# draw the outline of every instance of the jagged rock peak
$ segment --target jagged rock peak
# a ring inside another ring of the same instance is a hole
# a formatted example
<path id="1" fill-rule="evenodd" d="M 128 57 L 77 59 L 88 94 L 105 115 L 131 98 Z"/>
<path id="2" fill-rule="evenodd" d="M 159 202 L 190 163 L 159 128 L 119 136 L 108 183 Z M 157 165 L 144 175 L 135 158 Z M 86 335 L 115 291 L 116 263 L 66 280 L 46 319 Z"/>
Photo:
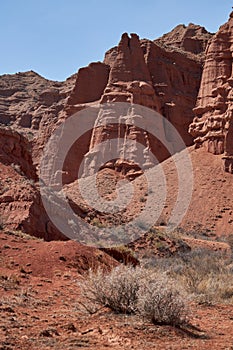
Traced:
<path id="1" fill-rule="evenodd" d="M 169 47 L 178 48 L 191 53 L 199 55 L 203 55 L 204 52 L 207 46 L 208 42 L 211 38 L 213 34 L 209 33 L 204 27 L 191 23 L 186 26 L 182 24 L 177 26 L 170 32 L 155 40 L 155 43 Z"/>
<path id="2" fill-rule="evenodd" d="M 121 39 L 117 48 L 117 53 L 115 59 L 105 63 L 109 64 L 111 68 L 109 83 L 114 83 L 117 81 L 121 81 L 125 82 L 137 80 L 140 81 L 149 81 L 151 80 L 149 72 L 147 67 L 145 61 L 142 49 L 140 45 L 139 35 L 131 33 L 130 38 L 127 33 L 124 33 L 121 38 Z"/>

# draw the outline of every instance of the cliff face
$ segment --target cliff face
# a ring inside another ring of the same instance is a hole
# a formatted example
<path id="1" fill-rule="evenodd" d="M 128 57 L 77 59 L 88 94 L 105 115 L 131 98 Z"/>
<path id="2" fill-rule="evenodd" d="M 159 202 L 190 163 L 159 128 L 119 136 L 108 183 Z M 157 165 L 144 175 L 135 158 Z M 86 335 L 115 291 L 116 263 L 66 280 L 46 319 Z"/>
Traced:
<path id="1" fill-rule="evenodd" d="M 62 236 L 52 225 L 43 209 L 37 184 L 39 162 L 46 142 L 57 126 L 76 112 L 88 107 L 97 102 L 103 104 L 107 102 L 127 102 L 144 106 L 159 112 L 175 126 L 187 145 L 192 144 L 193 139 L 188 132 L 188 127 L 193 118 L 192 110 L 195 104 L 202 72 L 203 54 L 207 40 L 211 35 L 201 27 L 192 25 L 183 30 L 182 26 L 175 30 L 178 39 L 172 34 L 163 37 L 154 42 L 146 39 L 140 40 L 136 34 L 123 34 L 118 46 L 111 49 L 106 53 L 104 62 L 91 63 L 88 67 L 82 68 L 73 76 L 62 82 L 48 81 L 33 71 L 11 75 L 0 76 L 0 121 L 1 145 L 0 160 L 5 170 L 17 177 L 17 189 L 12 191 L 8 197 L 8 191 L 2 190 L 5 194 L 1 208 L 1 214 L 7 227 L 22 228 L 27 231 L 50 239 Z M 105 141 L 114 137 L 120 132 L 121 137 L 140 142 L 161 161 L 169 156 L 168 152 L 164 146 L 149 133 L 132 126 L 128 129 L 117 125 L 107 125 L 107 127 L 96 127 L 85 134 L 73 145 L 66 159 L 64 166 L 64 183 L 72 183 L 77 177 L 78 168 L 85 154 L 93 159 L 92 149 Z M 138 167 L 123 161 L 108 163 L 108 167 L 122 172 L 132 180 L 142 173 Z M 27 190 L 21 193 L 20 184 L 25 179 L 33 180 L 35 184 L 27 183 Z M 133 110 L 126 115 L 133 120 L 137 117 Z M 146 165 L 149 159 L 146 152 L 142 156 Z M 1 177 L 3 185 L 7 189 L 7 178 Z M 104 118 L 102 114 L 97 117 L 96 126 L 99 119 Z M 169 135 L 163 130 L 164 135 L 169 139 Z M 12 218 L 11 210 L 16 214 Z"/>
<path id="2" fill-rule="evenodd" d="M 210 42 L 207 50 L 201 85 L 194 112 L 196 116 L 193 122 L 190 126 L 190 133 L 194 136 L 196 147 L 204 146 L 208 152 L 215 154 L 223 154 L 224 164 L 225 170 L 233 173 L 233 95 L 232 91 L 233 83 L 233 72 L 232 68 L 233 56 L 233 12 L 231 14 L 228 22 L 222 26 Z"/>
<path id="3" fill-rule="evenodd" d="M 25 177 L 29 179 L 36 180 L 37 176 L 35 167 L 33 166 L 32 155 L 32 143 L 25 137 L 19 133 L 9 128 L 0 127 L 0 162 L 3 164 L 10 165 L 13 167 L 17 168 L 20 173 L 24 174 Z"/>
<path id="4" fill-rule="evenodd" d="M 74 86 L 75 80 L 75 75 L 64 82 L 59 82 L 49 81 L 32 71 L 11 75 L 4 75 L 0 77 L 0 166 L 1 170 L 0 175 L 0 214 L 1 222 L 6 228 L 15 229 L 22 229 L 27 232 L 46 239 L 57 238 L 63 238 L 56 228 L 51 223 L 44 209 L 40 196 L 38 185 L 38 166 L 45 143 L 55 128 L 65 104 L 66 100 Z"/>
<path id="5" fill-rule="evenodd" d="M 153 42 L 148 40 L 140 40 L 135 33 L 130 36 L 123 34 L 119 45 L 106 53 L 104 63 L 110 67 L 110 70 L 108 82 L 100 100 L 101 103 L 111 102 L 129 102 L 146 106 L 159 112 L 173 124 L 178 130 L 187 146 L 192 144 L 192 138 L 188 132 L 188 127 L 194 116 L 192 110 L 195 105 L 201 78 L 203 61 L 199 53 L 204 51 L 200 49 L 198 54 L 193 54 L 177 48 L 178 44 L 171 46 L 165 46 L 166 40 Z M 199 26 L 195 26 L 191 29 L 194 33 L 198 32 L 200 37 L 200 32 L 204 31 L 203 50 L 205 47 L 205 41 L 212 36 Z"/>
<path id="6" fill-rule="evenodd" d="M 182 38 L 178 41 L 174 39 L 172 35 L 153 42 L 145 39 L 141 41 L 136 34 L 123 34 L 118 46 L 111 49 L 105 55 L 104 63 L 98 63 L 98 70 L 104 71 L 99 80 L 101 86 L 97 86 L 94 94 L 101 104 L 109 102 L 126 102 L 145 106 L 158 112 L 172 123 L 188 146 L 193 142 L 192 136 L 188 133 L 188 128 L 194 117 L 192 110 L 195 104 L 202 74 L 203 52 L 206 46 L 207 41 L 211 36 L 205 29 L 199 26 L 191 25 L 185 30 L 176 30 Z M 83 86 L 89 86 L 88 81 L 94 73 L 90 66 L 79 71 L 74 89 L 68 101 L 66 109 L 69 115 L 91 102 L 94 98 L 83 98 Z M 120 134 L 122 138 L 134 139 L 140 142 L 151 150 L 158 160 L 162 161 L 170 156 L 165 147 L 148 133 L 137 130 L 126 131 L 121 128 Z M 88 146 L 89 156 L 94 157 L 92 149 L 101 143 L 118 135 L 120 125 L 115 125 L 104 127 L 95 127 L 86 146 Z M 197 50 L 185 44 L 187 38 L 191 38 L 194 46 L 197 39 Z M 69 167 L 73 166 L 72 156 Z M 103 115 L 99 116 L 103 123 Z M 133 168 L 126 164 L 125 168 Z M 92 94 L 92 85 L 89 93 Z M 165 128 L 162 133 L 166 134 Z M 115 167 L 114 161 L 111 166 Z"/>
<path id="7" fill-rule="evenodd" d="M 109 76 L 109 66 L 105 64 L 100 62 L 92 63 L 87 67 L 83 68 L 79 70 L 75 85 L 72 91 L 68 100 L 68 105 L 72 105 L 84 103 L 92 102 L 96 101 L 100 99 L 107 84 Z"/>
<path id="8" fill-rule="evenodd" d="M 192 144 L 192 138 L 188 132 L 188 126 L 193 118 L 192 105 L 195 105 L 197 95 L 200 83 L 202 71 L 202 59 L 198 56 L 182 53 L 173 48 L 165 48 L 151 42 L 143 41 L 143 48 L 145 52 L 146 61 L 150 71 L 152 80 L 152 84 L 156 94 L 159 98 L 160 104 L 160 108 L 159 112 L 175 126 L 187 146 Z"/>
<path id="9" fill-rule="evenodd" d="M 145 39 L 141 41 L 136 34 L 129 35 L 124 33 L 117 47 L 110 49 L 105 55 L 104 62 L 91 63 L 88 67 L 79 69 L 74 86 L 67 100 L 64 111 L 59 114 L 66 118 L 86 107 L 92 106 L 95 101 L 101 104 L 109 102 L 126 102 L 145 106 L 160 113 L 172 123 L 188 146 L 193 143 L 193 138 L 188 132 L 188 128 L 193 119 L 194 115 L 192 110 L 195 104 L 202 74 L 203 52 L 200 48 L 197 54 L 178 47 L 182 44 L 169 37 L 153 42 Z M 89 157 L 95 157 L 91 150 L 108 139 L 115 138 L 119 133 L 119 124 L 105 127 L 95 127 L 92 132 L 88 133 L 74 144 L 66 159 L 65 170 L 69 169 L 69 174 L 64 176 L 63 181 L 68 184 L 76 179 L 79 166 L 85 154 L 89 153 Z M 129 132 L 121 128 L 120 134 L 122 138 L 134 139 L 149 148 L 160 162 L 169 157 L 167 149 L 156 139 L 151 136 L 148 132 L 144 133 L 139 130 L 130 130 L 130 135 L 125 135 Z M 207 39 L 212 36 L 201 27 L 192 25 L 187 28 L 186 37 L 192 36 L 193 41 L 197 40 L 203 44 L 199 47 L 205 48 Z M 42 142 L 47 128 L 41 127 L 42 134 L 41 138 Z M 124 169 L 129 168 L 132 174 L 132 167 L 125 163 Z M 116 163 L 112 162 L 112 166 L 114 169 Z M 103 115 L 99 116 L 103 123 Z M 46 126 L 51 128 L 51 122 Z M 174 41 L 174 45 L 169 45 Z M 166 130 L 162 130 L 165 135 Z M 169 140 L 170 135 L 166 135 Z"/>

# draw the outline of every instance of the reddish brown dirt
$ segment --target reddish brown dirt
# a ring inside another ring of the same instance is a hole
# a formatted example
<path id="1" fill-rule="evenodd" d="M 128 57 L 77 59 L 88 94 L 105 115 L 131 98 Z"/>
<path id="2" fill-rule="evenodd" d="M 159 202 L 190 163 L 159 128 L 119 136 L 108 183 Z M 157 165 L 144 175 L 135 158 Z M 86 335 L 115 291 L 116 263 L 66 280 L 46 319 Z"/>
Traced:
<path id="1" fill-rule="evenodd" d="M 204 148 L 196 149 L 193 146 L 188 149 L 192 165 L 193 181 L 192 196 L 186 213 L 180 225 L 181 229 L 190 234 L 200 236 L 209 236 L 215 238 L 221 236 L 226 236 L 233 233 L 233 197 L 232 174 L 225 172 L 223 167 L 221 155 L 214 155 L 206 152 Z M 134 187 L 134 195 L 132 200 L 123 213 L 115 217 L 111 215 L 106 216 L 91 212 L 87 207 L 82 201 L 77 189 L 76 183 L 70 184 L 66 189 L 68 198 L 80 206 L 86 213 L 89 211 L 87 217 L 92 215 L 91 221 L 98 219 L 98 223 L 105 224 L 108 222 L 115 225 L 119 222 L 128 222 L 138 215 L 143 209 L 147 200 L 147 181 L 144 175 L 135 179 L 132 183 Z M 162 163 L 163 168 L 166 179 L 166 201 L 163 212 L 156 224 L 166 226 L 177 199 L 178 188 L 177 171 L 172 158 L 171 158 Z M 100 172 L 98 187 L 101 194 L 107 199 L 112 199 L 114 196 L 116 183 L 119 179 L 113 170 L 105 169 Z M 187 193 L 183 192 L 184 198 Z M 192 186 L 191 180 L 189 185 Z"/>
<path id="2" fill-rule="evenodd" d="M 198 239 L 194 239 L 191 237 L 183 237 L 183 241 L 187 243 L 191 248 L 192 249 L 199 248 L 203 249 L 207 249 L 215 251 L 220 251 L 228 253 L 230 253 L 230 249 L 228 244 L 224 242 L 220 242 L 208 240 Z"/>
<path id="3" fill-rule="evenodd" d="M 81 246 L 73 242 L 46 242 L 24 235 L 0 232 L 1 249 L 0 300 L 1 319 L 0 324 L 0 349 L 8 350 L 13 349 L 33 350 L 46 349 L 75 349 L 79 348 L 98 349 L 140 349 L 144 350 L 159 349 L 232 349 L 233 329 L 233 306 L 219 305 L 214 307 L 192 305 L 192 324 L 199 329 L 190 333 L 167 326 L 157 326 L 141 320 L 135 316 L 127 316 L 115 314 L 106 309 L 100 310 L 97 314 L 91 315 L 84 314 L 79 307 L 80 298 L 78 283 L 88 267 L 98 264 L 108 268 L 117 264 L 114 260 L 98 250 Z"/>
<path id="4" fill-rule="evenodd" d="M 1 257 L 5 263 L 7 259 L 6 269 L 7 268 L 13 269 L 18 268 L 20 273 L 22 269 L 24 274 L 36 277 L 45 277 L 52 278 L 56 273 L 56 269 L 63 273 L 65 273 L 71 269 L 75 269 L 77 273 L 82 273 L 90 269 L 96 269 L 99 265 L 109 268 L 117 265 L 118 263 L 108 255 L 95 248 L 85 246 L 73 241 L 69 241 L 65 242 L 59 241 L 46 242 L 39 239 L 34 239 L 23 233 L 16 233 L 16 231 L 10 231 L 6 233 L 1 233 Z M 4 270 L 4 263 L 2 267 Z"/>
<path id="5" fill-rule="evenodd" d="M 214 234 L 218 236 L 228 235 L 233 233 L 233 197 L 232 174 L 224 172 L 221 155 L 214 155 L 206 152 L 204 148 L 194 149 L 192 146 L 189 150 L 192 163 L 193 171 L 193 183 L 192 198 L 186 214 L 181 224 L 182 228 L 195 234 Z M 172 160 L 173 159 L 169 159 L 162 164 L 166 175 L 167 185 L 167 200 L 166 207 L 163 213 L 163 218 L 165 221 L 169 218 L 170 212 L 174 205 L 177 198 L 177 172 Z"/>

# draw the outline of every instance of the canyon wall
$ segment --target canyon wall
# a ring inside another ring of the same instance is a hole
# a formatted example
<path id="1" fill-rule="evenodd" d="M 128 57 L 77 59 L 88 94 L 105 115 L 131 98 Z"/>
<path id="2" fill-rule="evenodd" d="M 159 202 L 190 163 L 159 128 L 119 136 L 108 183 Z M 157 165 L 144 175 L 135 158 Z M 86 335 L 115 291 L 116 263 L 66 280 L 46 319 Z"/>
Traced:
<path id="1" fill-rule="evenodd" d="M 65 120 L 77 112 L 98 103 L 103 104 L 110 104 L 116 102 L 125 102 L 144 106 L 161 114 L 173 124 L 180 134 L 187 146 L 193 144 L 193 138 L 188 132 L 188 128 L 193 118 L 193 109 L 195 105 L 201 79 L 203 60 L 203 53 L 211 34 L 207 33 L 204 28 L 192 24 L 187 27 L 179 26 L 172 32 L 155 41 L 144 39 L 140 40 L 136 34 L 123 34 L 118 46 L 112 48 L 105 55 L 104 61 L 92 63 L 87 67 L 82 68 L 64 82 L 49 81 L 33 71 L 0 76 L 0 122 L 1 144 L 0 161 L 3 168 L 0 180 L 2 185 L 1 210 L 1 217 L 6 228 L 21 229 L 47 239 L 64 238 L 52 224 L 44 211 L 39 192 L 38 180 L 40 160 L 46 143 L 53 131 Z M 147 131 L 132 127 L 128 128 L 110 125 L 98 127 L 98 118 L 102 118 L 103 114 L 98 116 L 93 129 L 88 131 L 74 143 L 65 161 L 63 181 L 65 185 L 76 180 L 79 166 L 85 155 L 95 160 L 92 150 L 104 141 L 115 137 L 117 132 L 124 138 L 140 142 L 146 150 L 150 151 L 161 161 L 169 157 L 169 153 L 164 146 Z M 107 166 L 125 174 L 132 180 L 142 173 L 138 167 L 122 160 L 112 161 Z M 126 117 L 133 120 L 137 117 L 132 109 L 130 113 L 126 113 Z M 9 186 L 8 179 L 4 174 L 9 174 L 16 183 Z M 146 165 L 149 159 L 147 151 L 142 156 Z M 164 137 L 171 143 L 170 136 L 163 128 Z"/>
<path id="2" fill-rule="evenodd" d="M 233 173 L 233 95 L 232 91 L 233 83 L 233 72 L 232 68 L 233 56 L 233 14 L 232 12 L 227 23 L 220 27 L 219 31 L 215 34 L 209 43 L 207 50 L 205 62 L 201 84 L 197 100 L 196 107 L 194 108 L 195 118 L 189 129 L 192 136 L 193 136 L 196 147 L 205 147 L 208 152 L 215 154 L 223 154 L 224 170 Z"/>
<path id="3" fill-rule="evenodd" d="M 188 132 L 188 128 L 194 117 L 193 111 L 196 101 L 201 79 L 203 59 L 203 52 L 211 35 L 204 28 L 190 24 L 188 27 L 180 26 L 174 30 L 178 36 L 184 38 L 179 41 L 175 40 L 172 34 L 154 41 L 144 39 L 140 40 L 137 34 L 123 34 L 118 46 L 111 49 L 105 55 L 104 64 L 96 64 L 99 70 L 105 70 L 100 81 L 101 86 L 97 86 L 94 95 L 99 97 L 100 104 L 108 103 L 123 102 L 145 106 L 163 115 L 177 130 L 187 146 L 193 144 L 193 138 Z M 95 127 L 90 137 L 86 139 L 88 143 L 89 158 L 95 157 L 92 149 L 107 140 L 119 135 L 123 138 L 133 139 L 141 143 L 151 151 L 159 161 L 165 160 L 170 154 L 161 142 L 155 138 L 147 131 L 134 130 L 128 131 L 120 129 L 119 121 L 113 125 Z M 84 94 L 80 81 L 87 87 L 90 77 L 94 74 L 90 66 L 78 72 L 76 84 L 67 103 L 66 110 L 69 115 L 90 104 L 93 100 L 90 96 L 84 101 L 83 97 L 78 98 Z M 171 136 L 165 128 L 161 131 L 165 136 L 166 140 L 172 144 Z M 124 162 L 124 172 L 128 167 L 132 173 L 132 167 L 128 162 Z M 119 169 L 118 162 L 111 162 L 113 168 Z M 70 169 L 74 167 L 71 154 L 70 157 Z M 66 180 L 71 183 L 74 176 Z M 102 123 L 107 125 L 107 119 L 103 122 L 101 113 Z M 72 174 L 77 173 L 77 169 L 71 171 Z M 135 171 L 140 174 L 137 167 Z M 86 81 L 82 80 L 85 75 Z M 190 44 L 187 43 L 190 38 Z"/>

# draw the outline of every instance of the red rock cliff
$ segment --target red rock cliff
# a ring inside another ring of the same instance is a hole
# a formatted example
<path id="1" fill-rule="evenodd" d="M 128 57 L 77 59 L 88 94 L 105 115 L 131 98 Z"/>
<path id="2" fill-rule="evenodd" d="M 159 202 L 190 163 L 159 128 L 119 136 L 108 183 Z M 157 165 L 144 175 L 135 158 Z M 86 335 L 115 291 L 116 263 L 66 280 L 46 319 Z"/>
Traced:
<path id="1" fill-rule="evenodd" d="M 154 42 L 145 39 L 141 41 L 136 34 L 123 34 L 118 46 L 111 49 L 105 55 L 104 64 L 98 63 L 98 71 L 101 76 L 99 80 L 101 86 L 90 83 L 96 74 L 90 66 L 80 70 L 78 74 L 75 86 L 68 101 L 66 109 L 69 115 L 86 106 L 95 99 L 91 95 L 98 97 L 99 103 L 114 102 L 127 102 L 142 105 L 157 111 L 164 116 L 173 124 L 180 134 L 186 145 L 192 145 L 193 139 L 188 132 L 188 128 L 193 119 L 194 115 L 192 110 L 195 105 L 201 79 L 203 58 L 203 51 L 206 47 L 207 41 L 211 36 L 204 28 L 190 24 L 187 28 L 183 26 L 179 26 L 174 30 L 175 34 L 168 35 Z M 85 141 L 85 146 L 82 142 L 81 148 L 91 152 L 91 149 L 108 138 L 114 138 L 119 128 L 117 125 L 108 128 L 104 127 L 95 128 Z M 134 138 L 148 147 L 156 156 L 159 161 L 166 159 L 169 155 L 165 148 L 156 140 L 149 135 L 135 130 L 133 132 Z M 90 93 L 85 95 L 82 90 L 90 85 Z M 74 164 L 70 155 L 70 167 L 73 168 Z M 78 173 L 74 169 L 70 173 Z M 192 45 L 187 43 L 187 39 Z M 71 181 L 72 177 L 66 181 Z"/>
<path id="2" fill-rule="evenodd" d="M 57 125 L 74 113 L 97 102 L 105 102 L 124 101 L 146 106 L 161 113 L 177 128 L 187 145 L 192 144 L 193 139 L 188 132 L 188 127 L 193 117 L 193 112 L 202 73 L 202 53 L 207 41 L 209 34 L 199 26 L 189 26 L 185 33 L 179 29 L 176 33 L 180 33 L 177 40 L 168 36 L 154 42 L 145 39 L 140 40 L 136 34 L 123 34 L 119 45 L 106 52 L 104 62 L 91 63 L 88 67 L 80 69 L 78 73 L 63 82 L 55 82 L 47 80 L 32 71 L 13 75 L 5 75 L 0 77 L 0 121 L 2 125 L 1 132 L 1 165 L 17 178 L 17 191 L 13 187 L 3 193 L 1 212 L 7 226 L 17 228 L 21 227 L 28 232 L 49 239 L 61 236 L 53 227 L 43 210 L 37 183 L 27 183 L 27 189 L 21 193 L 21 183 L 24 178 L 36 180 L 39 162 L 45 144 Z M 82 137 L 72 148 L 64 166 L 69 169 L 69 176 L 63 180 L 67 183 L 72 182 L 77 174 L 77 166 L 81 161 L 84 155 L 88 152 L 97 144 L 114 135 L 114 129 L 105 130 L 97 128 Z M 168 157 L 166 151 L 147 132 L 146 134 L 132 128 L 129 133 L 130 139 L 136 139 L 142 143 L 162 160 Z M 11 164 L 16 164 L 16 169 L 12 168 Z M 23 175 L 18 174 L 18 170 L 22 170 Z M 7 176 L 2 181 L 7 183 Z M 186 40 L 192 41 L 192 45 Z"/>
<path id="3" fill-rule="evenodd" d="M 225 170 L 233 173 L 233 96 L 232 90 L 233 82 L 233 72 L 232 68 L 233 56 L 233 12 L 231 14 L 228 22 L 222 26 L 210 42 L 207 50 L 206 57 L 202 79 L 196 106 L 194 112 L 196 116 L 193 122 L 190 126 L 190 132 L 195 139 L 196 147 L 204 146 L 208 152 L 215 154 L 223 154 Z"/>

